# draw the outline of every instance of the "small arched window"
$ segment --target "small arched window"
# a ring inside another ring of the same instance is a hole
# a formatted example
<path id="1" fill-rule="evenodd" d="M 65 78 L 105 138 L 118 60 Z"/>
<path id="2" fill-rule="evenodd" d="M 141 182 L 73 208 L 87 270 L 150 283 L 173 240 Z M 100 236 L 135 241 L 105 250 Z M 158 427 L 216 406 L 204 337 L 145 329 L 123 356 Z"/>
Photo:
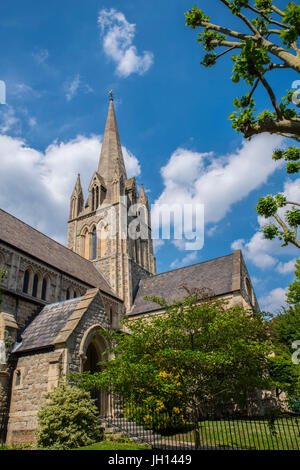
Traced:
<path id="1" fill-rule="evenodd" d="M 74 291 L 74 296 L 72 297 L 76 298 L 77 296 L 76 291 Z"/>
<path id="2" fill-rule="evenodd" d="M 70 289 L 68 288 L 66 292 L 66 300 L 69 300 L 70 298 Z"/>
<path id="3" fill-rule="evenodd" d="M 92 236 L 93 250 L 93 259 L 96 259 L 97 257 L 97 233 L 96 228 L 95 226 L 92 232 Z"/>
<path id="4" fill-rule="evenodd" d="M 42 300 L 46 300 L 47 294 L 47 280 L 48 279 L 44 278 L 42 283 L 42 287 L 41 298 Z"/>
<path id="5" fill-rule="evenodd" d="M 83 256 L 87 259 L 89 259 L 89 236 L 88 229 L 85 229 L 82 236 L 83 252 Z"/>
<path id="6" fill-rule="evenodd" d="M 245 280 L 247 293 L 251 304 L 252 304 L 253 300 L 252 289 L 249 279 L 248 280 L 247 276 Z"/>
<path id="7" fill-rule="evenodd" d="M 23 283 L 23 287 L 22 291 L 27 294 L 28 293 L 29 283 L 30 275 L 30 271 L 27 269 L 24 274 Z"/>
<path id="8" fill-rule="evenodd" d="M 97 185 L 96 190 L 96 206 L 95 208 L 97 209 L 99 205 L 99 188 Z"/>
<path id="9" fill-rule="evenodd" d="M 92 191 L 92 211 L 96 210 L 95 209 L 95 189 L 93 186 Z"/>
<path id="10" fill-rule="evenodd" d="M 38 284 L 39 279 L 37 274 L 35 274 L 33 281 L 32 296 L 35 297 L 37 296 Z"/>
<path id="11" fill-rule="evenodd" d="M 15 385 L 18 386 L 21 384 L 21 371 L 19 370 L 16 371 L 15 381 Z"/>

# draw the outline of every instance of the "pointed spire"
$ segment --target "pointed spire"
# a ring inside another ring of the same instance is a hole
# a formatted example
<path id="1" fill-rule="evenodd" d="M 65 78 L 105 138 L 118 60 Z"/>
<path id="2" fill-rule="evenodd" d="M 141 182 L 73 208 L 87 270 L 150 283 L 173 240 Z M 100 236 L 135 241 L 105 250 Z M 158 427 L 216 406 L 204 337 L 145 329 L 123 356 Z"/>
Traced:
<path id="1" fill-rule="evenodd" d="M 124 162 L 118 129 L 114 108 L 112 95 L 110 95 L 109 107 L 106 125 L 103 140 L 99 163 L 98 172 L 103 178 L 106 184 L 107 184 L 113 180 L 116 174 L 120 177 L 122 176 L 127 180 L 127 176 Z"/>
<path id="2" fill-rule="evenodd" d="M 143 184 L 142 183 L 141 188 L 139 200 L 140 203 L 148 203 L 148 199 L 145 192 Z"/>
<path id="3" fill-rule="evenodd" d="M 75 192 L 79 195 L 81 193 L 83 193 L 81 183 L 80 176 L 79 172 L 77 178 L 74 189 L 73 193 L 74 192 Z"/>

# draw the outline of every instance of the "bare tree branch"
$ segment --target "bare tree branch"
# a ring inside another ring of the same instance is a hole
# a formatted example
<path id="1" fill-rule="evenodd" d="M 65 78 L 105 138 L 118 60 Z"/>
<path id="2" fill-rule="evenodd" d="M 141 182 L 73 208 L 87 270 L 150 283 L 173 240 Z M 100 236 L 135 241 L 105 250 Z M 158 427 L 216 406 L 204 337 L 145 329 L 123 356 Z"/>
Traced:
<path id="1" fill-rule="evenodd" d="M 236 13 L 236 16 L 240 18 L 248 27 L 254 34 L 257 38 L 261 37 L 261 34 L 251 22 L 248 18 L 241 13 Z M 230 7 L 230 6 L 227 0 L 220 0 L 225 6 L 231 10 Z"/>
<path id="2" fill-rule="evenodd" d="M 300 203 L 299 202 L 287 201 L 285 203 L 286 206 L 287 204 L 300 206 Z"/>
<path id="3" fill-rule="evenodd" d="M 228 47 L 232 49 L 241 48 L 243 47 L 243 43 L 242 42 L 232 41 L 222 40 L 214 39 L 210 41 L 210 44 L 222 47 Z"/>
<path id="4" fill-rule="evenodd" d="M 272 4 L 271 9 L 278 14 L 283 17 L 284 16 L 284 12 L 279 9 L 279 8 L 274 5 L 273 6 Z"/>
<path id="5" fill-rule="evenodd" d="M 282 112 L 278 104 L 274 93 L 271 87 L 268 83 L 267 81 L 262 74 L 258 71 L 257 72 L 259 78 L 266 90 L 271 100 L 273 106 L 279 119 L 282 119 Z"/>
<path id="6" fill-rule="evenodd" d="M 280 134 L 293 139 L 299 141 L 298 135 L 300 135 L 300 119 L 296 119 L 290 120 L 284 119 L 276 121 L 270 118 L 265 118 L 264 120 L 260 120 L 253 123 L 243 129 L 244 136 L 247 138 L 251 137 L 251 136 L 265 132 Z"/>
<path id="7" fill-rule="evenodd" d="M 289 29 L 289 26 L 286 25 L 282 23 L 267 17 L 264 13 L 258 10 L 250 5 L 248 5 L 245 7 L 251 10 L 263 18 L 268 22 L 271 24 L 274 24 L 280 27 L 285 29 Z"/>
<path id="8" fill-rule="evenodd" d="M 247 34 L 236 31 L 229 28 L 205 21 L 201 21 L 201 26 L 218 32 L 229 36 L 235 38 L 243 40 L 253 37 L 251 35 L 247 35 Z"/>

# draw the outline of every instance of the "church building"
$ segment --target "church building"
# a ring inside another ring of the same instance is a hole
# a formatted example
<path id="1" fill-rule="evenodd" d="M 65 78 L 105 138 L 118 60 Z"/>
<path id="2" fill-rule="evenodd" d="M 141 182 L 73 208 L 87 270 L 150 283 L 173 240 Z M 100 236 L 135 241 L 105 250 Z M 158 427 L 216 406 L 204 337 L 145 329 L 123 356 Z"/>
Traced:
<path id="1" fill-rule="evenodd" d="M 153 248 L 150 207 L 143 186 L 138 190 L 135 178 L 127 178 L 113 102 L 111 97 L 98 167 L 92 176 L 85 200 L 79 174 L 71 197 L 68 225 L 67 246 L 63 246 L 0 208 L 0 269 L 6 267 L 6 277 L 2 285 L 0 309 L 0 441 L 15 445 L 32 442 L 37 424 L 37 412 L 45 401 L 45 394 L 58 384 L 59 379 L 71 371 L 95 371 L 106 347 L 101 331 L 110 328 L 119 329 L 122 316 L 126 315 L 135 318 L 159 312 L 159 307 L 144 296 L 163 296 L 167 301 L 178 300 L 187 294 L 185 288 L 210 288 L 216 296 L 228 299 L 231 304 L 240 304 L 247 308 L 259 309 L 248 272 L 240 250 L 224 256 L 160 274 L 156 274 L 156 263 Z M 104 397 L 99 404 L 100 410 L 106 406 Z"/>

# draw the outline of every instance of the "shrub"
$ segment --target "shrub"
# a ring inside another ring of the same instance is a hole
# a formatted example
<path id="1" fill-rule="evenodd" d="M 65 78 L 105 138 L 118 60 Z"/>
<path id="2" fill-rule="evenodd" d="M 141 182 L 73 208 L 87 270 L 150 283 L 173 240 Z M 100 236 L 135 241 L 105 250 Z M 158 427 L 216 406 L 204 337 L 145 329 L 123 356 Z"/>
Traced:
<path id="1" fill-rule="evenodd" d="M 37 445 L 40 448 L 55 449 L 69 449 L 89 445 L 95 443 L 103 438 L 103 433 L 97 420 L 98 411 L 89 393 L 76 387 L 71 387 L 65 383 L 61 384 L 45 396 L 48 400 L 38 413 L 38 427 L 36 431 Z"/>

